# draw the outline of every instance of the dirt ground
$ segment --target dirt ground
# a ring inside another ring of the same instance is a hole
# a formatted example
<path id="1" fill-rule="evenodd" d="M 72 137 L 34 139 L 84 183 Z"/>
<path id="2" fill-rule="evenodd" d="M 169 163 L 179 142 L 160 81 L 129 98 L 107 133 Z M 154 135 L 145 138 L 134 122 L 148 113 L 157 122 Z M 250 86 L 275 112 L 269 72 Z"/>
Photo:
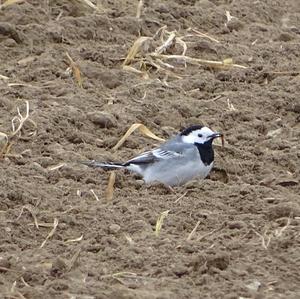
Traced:
<path id="1" fill-rule="evenodd" d="M 136 18 L 137 1 L 104 0 L 98 13 L 77 1 L 26 1 L 3 8 L 0 12 L 0 131 L 10 136 L 10 146 L 0 160 L 0 298 L 145 298 L 295 298 L 300 298 L 300 197 L 300 153 L 299 149 L 300 127 L 300 0 L 267 0 L 263 1 L 207 0 L 145 1 L 140 19 Z M 104 160 L 122 160 L 157 145 L 156 141 L 135 133 L 115 153 L 112 148 L 132 123 L 143 123 L 157 135 L 166 138 L 187 125 L 203 123 L 225 134 L 225 147 L 216 146 L 215 170 L 205 181 L 196 181 L 175 189 L 176 193 L 167 192 L 158 186 L 147 187 L 131 174 L 118 172 L 112 201 L 107 201 L 105 194 L 109 173 L 89 168 L 76 162 L 89 159 Z M 234 63 L 249 67 L 224 70 L 194 65 L 180 66 L 181 79 L 168 77 L 166 83 L 162 73 L 151 70 L 149 80 L 121 68 L 130 47 L 139 36 L 152 36 L 164 25 L 184 36 L 191 27 L 207 34 L 208 38 L 198 36 L 187 40 L 187 56 L 213 60 L 233 58 Z M 17 114 L 17 106 L 24 117 L 26 100 L 29 104 L 30 114 L 19 135 L 12 137 L 12 120 Z M 82 89 L 68 69 L 67 51 L 82 71 Z M 157 220 L 163 211 L 168 211 L 158 237 L 154 233 Z M 5 147 L 6 137 L 0 134 L 0 149 Z M 235 18 L 227 23 L 226 10 Z"/>

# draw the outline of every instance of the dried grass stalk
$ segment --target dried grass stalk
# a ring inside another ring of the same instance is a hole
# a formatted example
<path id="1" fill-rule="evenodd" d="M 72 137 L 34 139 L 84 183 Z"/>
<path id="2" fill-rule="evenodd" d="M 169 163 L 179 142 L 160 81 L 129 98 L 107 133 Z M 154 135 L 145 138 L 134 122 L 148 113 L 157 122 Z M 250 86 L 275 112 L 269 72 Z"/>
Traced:
<path id="1" fill-rule="evenodd" d="M 165 34 L 167 27 L 165 24 L 164 26 L 160 27 L 156 32 L 153 37 L 153 40 L 157 40 L 158 39 L 162 42 L 163 42 L 163 38 Z"/>
<path id="2" fill-rule="evenodd" d="M 176 31 L 168 32 L 166 26 L 163 26 L 155 33 L 153 37 L 147 37 L 143 36 L 138 38 L 130 49 L 126 58 L 123 64 L 123 69 L 139 74 L 143 74 L 144 79 L 150 79 L 149 71 L 154 70 L 165 75 L 164 83 L 168 85 L 166 81 L 168 77 L 172 77 L 180 79 L 183 78 L 174 73 L 178 68 L 176 62 L 184 64 L 185 68 L 187 64 L 202 65 L 213 68 L 228 69 L 233 67 L 246 69 L 247 67 L 233 63 L 233 60 L 230 58 L 219 61 L 208 60 L 186 56 L 188 48 L 184 38 L 198 37 L 210 39 L 212 41 L 219 43 L 219 41 L 211 37 L 210 36 L 195 29 L 189 28 L 187 31 L 191 33 L 180 36 Z M 163 55 L 169 50 L 174 51 L 176 44 L 183 48 L 181 55 Z M 151 51 L 150 45 L 154 46 L 154 43 L 160 42 L 160 45 L 156 46 L 155 50 Z M 171 68 L 173 72 L 169 72 Z M 171 63 L 167 61 L 174 61 Z M 144 75 L 146 72 L 148 75 Z"/>
<path id="3" fill-rule="evenodd" d="M 83 4 L 88 6 L 96 11 L 99 11 L 97 12 L 101 11 L 101 9 L 90 1 L 91 0 L 77 0 L 78 2 L 82 2 Z"/>
<path id="4" fill-rule="evenodd" d="M 67 51 L 66 54 L 66 55 L 70 63 L 70 66 L 71 68 L 76 81 L 77 81 L 78 86 L 81 88 L 82 88 L 82 79 L 81 72 L 78 66 L 71 57 L 68 53 Z"/>
<path id="5" fill-rule="evenodd" d="M 66 240 L 65 243 L 68 243 L 79 242 L 83 239 L 83 235 L 81 235 L 81 236 L 77 238 L 71 239 Z"/>
<path id="6" fill-rule="evenodd" d="M 12 4 L 16 4 L 26 1 L 24 0 L 7 0 L 2 4 L 0 6 L 0 10 L 9 6 L 14 5 Z"/>
<path id="7" fill-rule="evenodd" d="M 159 217 L 156 223 L 155 234 L 157 236 L 159 236 L 164 220 L 167 216 L 170 211 L 171 210 L 167 210 L 163 212 L 162 212 Z"/>
<path id="8" fill-rule="evenodd" d="M 217 43 L 220 43 L 220 41 L 212 37 L 207 34 L 203 33 L 198 30 L 192 28 L 188 28 L 187 31 L 191 31 L 195 33 L 197 33 L 195 34 L 201 37 L 204 37 L 208 39 Z"/>
<path id="9" fill-rule="evenodd" d="M 116 174 L 113 170 L 110 174 L 110 175 L 108 183 L 106 190 L 106 199 L 107 201 L 111 201 L 113 199 L 114 187 L 116 176 Z"/>
<path id="10" fill-rule="evenodd" d="M 25 281 L 23 277 L 20 277 L 20 279 L 24 285 L 24 286 L 29 287 L 33 287 L 31 286 Z"/>
<path id="11" fill-rule="evenodd" d="M 7 154 L 7 149 L 9 142 L 9 140 L 8 135 L 2 132 L 0 132 L 0 157 L 6 152 Z"/>
<path id="12" fill-rule="evenodd" d="M 137 274 L 132 272 L 128 272 L 124 271 L 125 272 L 118 272 L 111 275 L 114 279 L 116 279 L 122 283 L 123 283 L 122 278 L 136 278 L 138 275 Z"/>
<path id="13" fill-rule="evenodd" d="M 136 16 L 137 19 L 140 19 L 142 12 L 144 3 L 143 0 L 139 0 L 137 7 L 137 11 Z"/>
<path id="14" fill-rule="evenodd" d="M 231 67 L 236 67 L 246 69 L 247 67 L 241 65 L 233 64 L 233 62 L 231 58 L 225 59 L 222 61 L 216 61 L 200 59 L 182 55 L 166 55 L 154 53 L 150 53 L 152 54 L 148 54 L 153 58 L 158 58 L 163 59 L 180 61 L 184 63 L 203 65 L 216 68 L 222 68 L 227 69 Z"/>
<path id="15" fill-rule="evenodd" d="M 133 67 L 128 65 L 124 65 L 123 68 L 124 70 L 129 71 L 136 74 L 142 75 L 143 79 L 149 79 L 149 76 L 147 72 L 139 70 Z"/>
<path id="16" fill-rule="evenodd" d="M 43 248 L 49 238 L 51 238 L 54 234 L 58 225 L 58 219 L 56 218 L 54 218 L 53 228 L 52 229 L 46 238 L 41 245 L 40 248 Z"/>
<path id="17" fill-rule="evenodd" d="M 280 229 L 276 229 L 274 232 L 274 236 L 277 238 L 282 236 L 284 231 L 289 227 L 291 223 L 291 219 L 290 217 L 293 215 L 289 215 L 291 216 L 288 218 L 287 219 L 287 224 L 283 227 Z"/>
<path id="18" fill-rule="evenodd" d="M 21 131 L 23 127 L 25 122 L 29 122 L 33 125 L 35 130 L 31 132 L 26 136 L 21 138 L 26 139 L 27 139 L 35 135 L 37 126 L 36 123 L 29 118 L 29 102 L 25 100 L 26 106 L 26 111 L 25 116 L 22 115 L 18 106 L 17 109 L 18 115 L 14 117 L 11 121 L 12 127 L 12 132 L 11 134 L 7 134 L 0 132 L 0 159 L 4 156 L 8 156 L 11 148 L 13 144 L 13 140 L 21 137 Z M 9 155 L 12 156 L 18 156 L 18 155 Z M 23 155 L 19 155 L 21 158 L 22 156 Z"/>
<path id="19" fill-rule="evenodd" d="M 193 237 L 200 223 L 200 221 L 198 221 L 195 226 L 194 228 L 188 236 L 187 239 L 187 241 L 190 241 Z"/>
<path id="20" fill-rule="evenodd" d="M 128 233 L 124 233 L 124 236 L 127 241 L 128 241 L 129 245 L 133 245 L 134 243 L 133 239 L 131 237 Z"/>
<path id="21" fill-rule="evenodd" d="M 264 249 L 267 250 L 269 245 L 272 238 L 272 236 L 271 235 L 267 235 L 267 231 L 265 231 L 263 235 L 258 232 L 257 231 L 253 229 L 253 231 L 261 240 L 261 244 Z"/>
<path id="22" fill-rule="evenodd" d="M 20 214 L 19 215 L 16 220 L 18 221 L 22 215 L 24 211 L 24 209 L 28 210 L 33 218 L 34 220 L 34 224 L 37 229 L 39 229 L 39 224 L 35 213 L 34 208 L 29 205 L 26 205 L 22 207 L 21 210 Z"/>
<path id="23" fill-rule="evenodd" d="M 187 50 L 187 46 L 185 42 L 180 38 L 178 38 L 176 39 L 177 43 L 179 43 L 183 48 L 183 50 L 182 55 L 185 56 Z"/>
<path id="24" fill-rule="evenodd" d="M 141 49 L 143 49 L 142 46 L 148 41 L 153 39 L 149 37 L 140 36 L 137 40 L 136 40 L 130 49 L 124 62 L 123 65 L 127 65 L 131 63 L 135 58 L 137 54 L 138 54 Z M 143 50 L 147 50 L 147 48 Z"/>
<path id="25" fill-rule="evenodd" d="M 140 132 L 141 133 L 146 136 L 159 141 L 163 141 L 165 140 L 157 136 L 148 129 L 145 125 L 137 123 L 135 123 L 129 128 L 125 134 L 113 148 L 113 150 L 117 150 L 128 138 L 134 131 L 138 129 Z"/>
<path id="26" fill-rule="evenodd" d="M 67 164 L 65 163 L 60 163 L 60 164 L 53 166 L 49 166 L 47 169 L 47 170 L 52 171 L 59 169 L 65 166 Z"/>
<path id="27" fill-rule="evenodd" d="M 32 85 L 31 84 L 21 83 L 8 83 L 7 86 L 12 87 L 18 86 L 31 88 L 36 89 L 41 89 L 41 87 Z"/>
<path id="28" fill-rule="evenodd" d="M 11 138 L 15 136 L 19 133 L 23 126 L 25 122 L 29 117 L 29 103 L 28 101 L 24 101 L 26 102 L 26 112 L 25 116 L 21 116 L 23 115 L 20 113 L 19 107 L 17 107 L 18 116 L 15 116 L 12 120 L 12 129 L 13 133 L 10 135 L 10 139 Z M 15 122 L 18 121 L 19 123 L 18 127 L 16 129 L 15 126 Z"/>
<path id="29" fill-rule="evenodd" d="M 9 80 L 9 77 L 2 75 L 0 75 L 0 80 L 5 80 L 3 81 Z"/>
<path id="30" fill-rule="evenodd" d="M 161 54 L 161 53 L 165 52 L 166 49 L 174 45 L 175 42 L 176 34 L 175 32 L 171 32 L 171 33 L 166 41 L 160 46 L 155 49 L 155 53 Z"/>
<path id="31" fill-rule="evenodd" d="M 228 23 L 234 18 L 236 17 L 231 16 L 230 12 L 229 11 L 225 11 L 225 14 L 227 19 L 227 23 Z"/>
<path id="32" fill-rule="evenodd" d="M 35 227 L 38 229 L 39 229 L 39 226 L 35 211 L 34 210 L 31 206 L 24 206 L 24 209 L 27 209 L 30 213 L 32 216 L 34 220 Z"/>
<path id="33" fill-rule="evenodd" d="M 74 266 L 79 257 L 81 252 L 81 248 L 80 247 L 72 257 L 70 261 L 68 263 L 67 272 L 69 272 Z"/>
<path id="34" fill-rule="evenodd" d="M 96 201 L 100 201 L 98 196 L 96 194 L 93 189 L 90 189 L 90 191 L 93 195 L 95 197 Z"/>

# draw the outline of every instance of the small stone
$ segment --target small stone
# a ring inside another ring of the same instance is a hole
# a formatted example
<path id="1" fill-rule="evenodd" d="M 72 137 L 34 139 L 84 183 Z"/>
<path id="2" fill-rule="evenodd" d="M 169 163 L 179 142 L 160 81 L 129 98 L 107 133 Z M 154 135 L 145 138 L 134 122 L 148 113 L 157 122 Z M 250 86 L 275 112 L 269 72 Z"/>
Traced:
<path id="1" fill-rule="evenodd" d="M 182 265 L 175 265 L 173 269 L 173 273 L 177 276 L 180 277 L 188 273 L 188 268 L 186 266 Z"/>
<path id="2" fill-rule="evenodd" d="M 102 148 L 104 144 L 104 141 L 101 139 L 98 138 L 94 140 L 96 146 Z"/>
<path id="3" fill-rule="evenodd" d="M 300 113 L 300 104 L 295 104 L 294 107 L 293 111 L 296 113 Z"/>
<path id="4" fill-rule="evenodd" d="M 80 66 L 82 72 L 85 76 L 86 77 L 93 80 L 101 81 L 104 87 L 111 89 L 115 89 L 116 88 L 122 84 L 122 79 L 124 75 L 121 71 L 109 70 L 107 69 L 103 70 L 96 66 L 92 64 L 83 64 Z"/>
<path id="5" fill-rule="evenodd" d="M 282 203 L 271 206 L 266 212 L 267 217 L 271 220 L 274 220 L 285 217 L 291 217 L 291 215 L 294 217 L 300 216 L 300 206 L 295 202 L 284 202 L 286 203 Z"/>
<path id="6" fill-rule="evenodd" d="M 4 273 L 8 271 L 11 267 L 11 263 L 8 259 L 4 258 L 1 258 L 0 261 L 0 273 Z"/>
<path id="7" fill-rule="evenodd" d="M 258 291 L 258 290 L 261 285 L 261 283 L 257 280 L 256 279 L 254 280 L 248 284 L 244 285 L 251 291 L 256 291 L 254 292 Z"/>
<path id="8" fill-rule="evenodd" d="M 155 9 L 157 12 L 162 13 L 167 13 L 169 12 L 169 8 L 163 3 L 159 3 Z"/>
<path id="9" fill-rule="evenodd" d="M 273 174 L 271 174 L 262 179 L 259 183 L 259 185 L 268 187 L 270 186 L 275 182 L 276 178 Z"/>
<path id="10" fill-rule="evenodd" d="M 277 128 L 279 129 L 271 130 L 267 133 L 267 137 L 272 137 L 272 138 L 277 136 L 281 134 L 282 132 L 282 128 Z"/>
<path id="11" fill-rule="evenodd" d="M 59 26 L 55 23 L 48 23 L 48 28 L 47 26 L 46 32 L 50 40 L 54 42 L 61 43 L 63 40 L 63 32 L 64 28 L 61 26 Z"/>
<path id="12" fill-rule="evenodd" d="M 119 225 L 115 224 L 111 224 L 109 227 L 109 232 L 113 234 L 116 234 L 120 231 L 121 227 Z"/>
<path id="13" fill-rule="evenodd" d="M 113 115 L 109 114 L 110 113 L 97 111 L 95 112 L 89 112 L 87 115 L 88 119 L 96 125 L 100 126 L 102 128 L 108 128 L 115 127 L 116 125 L 116 121 Z"/>
<path id="14" fill-rule="evenodd" d="M 68 268 L 66 263 L 62 258 L 58 257 L 53 261 L 52 266 L 50 272 L 51 276 L 56 277 L 60 277 L 66 270 Z"/>
<path id="15" fill-rule="evenodd" d="M 38 163 L 37 162 L 33 162 L 32 164 L 32 168 L 41 174 L 45 175 L 46 174 L 46 170 Z"/>
<path id="16" fill-rule="evenodd" d="M 182 245 L 182 250 L 186 253 L 190 254 L 195 252 L 197 251 L 194 246 L 193 246 L 190 244 L 186 244 Z"/>
<path id="17" fill-rule="evenodd" d="M 64 152 L 64 149 L 62 145 L 58 143 L 54 143 L 50 144 L 47 148 L 48 152 L 52 154 L 58 155 Z"/>
<path id="18" fill-rule="evenodd" d="M 5 134 L 0 132 L 0 149 L 2 149 L 8 142 L 8 136 Z"/>
<path id="19" fill-rule="evenodd" d="M 243 28 L 244 26 L 244 25 L 241 21 L 236 18 L 234 18 L 230 20 L 227 24 L 227 28 L 231 31 L 235 30 L 236 31 L 237 31 Z"/>
<path id="20" fill-rule="evenodd" d="M 13 39 L 12 38 L 8 38 L 4 40 L 1 44 L 2 46 L 10 48 L 17 46 L 17 42 Z"/>
<path id="21" fill-rule="evenodd" d="M 210 268 L 215 268 L 223 271 L 224 270 L 229 266 L 230 260 L 229 255 L 225 253 L 220 253 L 216 255 L 208 258 L 207 261 L 207 267 Z"/>
<path id="22" fill-rule="evenodd" d="M 233 222 L 229 222 L 228 225 L 229 229 L 240 229 L 244 227 L 244 223 L 241 221 L 231 221 Z"/>
<path id="23" fill-rule="evenodd" d="M 200 0 L 196 2 L 195 5 L 196 7 L 200 7 L 205 10 L 208 9 L 212 9 L 210 8 L 214 9 L 216 6 L 212 1 L 206 0 Z"/>
<path id="24" fill-rule="evenodd" d="M 281 33 L 278 37 L 277 40 L 280 41 L 286 42 L 290 41 L 294 39 L 294 36 L 293 35 L 286 32 L 283 32 L 285 33 Z"/>
<path id="25" fill-rule="evenodd" d="M 54 164 L 53 158 L 51 157 L 45 156 L 41 156 L 43 157 L 39 157 L 36 161 L 42 168 L 46 168 L 53 164 Z"/>
<path id="26" fill-rule="evenodd" d="M 19 33 L 15 27 L 9 23 L 7 22 L 0 22 L 0 35 L 8 37 L 12 39 L 17 43 L 21 43 L 22 41 L 22 39 Z"/>

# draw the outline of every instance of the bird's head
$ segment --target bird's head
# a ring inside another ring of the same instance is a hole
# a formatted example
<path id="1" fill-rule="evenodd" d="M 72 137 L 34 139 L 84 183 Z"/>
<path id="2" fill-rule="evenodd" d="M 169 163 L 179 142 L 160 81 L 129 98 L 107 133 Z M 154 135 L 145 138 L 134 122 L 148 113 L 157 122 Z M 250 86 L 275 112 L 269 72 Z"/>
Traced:
<path id="1" fill-rule="evenodd" d="M 183 142 L 187 143 L 198 144 L 211 144 L 214 139 L 219 137 L 222 138 L 222 145 L 223 143 L 223 134 L 221 133 L 215 132 L 210 129 L 207 127 L 198 125 L 194 125 L 187 128 L 183 130 L 180 134 L 181 137 Z"/>

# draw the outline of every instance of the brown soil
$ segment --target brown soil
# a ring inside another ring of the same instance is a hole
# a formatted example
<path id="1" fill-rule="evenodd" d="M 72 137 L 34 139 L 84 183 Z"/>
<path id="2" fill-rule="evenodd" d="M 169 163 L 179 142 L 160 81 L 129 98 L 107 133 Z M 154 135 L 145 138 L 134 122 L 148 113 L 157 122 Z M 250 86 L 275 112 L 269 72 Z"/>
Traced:
<path id="1" fill-rule="evenodd" d="M 97 14 L 77 1 L 60 1 L 28 1 L 10 6 L 0 11 L 0 74 L 10 79 L 0 78 L 0 131 L 11 134 L 11 122 L 19 107 L 24 115 L 25 99 L 30 103 L 30 118 L 37 126 L 36 135 L 29 133 L 35 130 L 33 122 L 25 122 L 21 137 L 14 138 L 7 156 L 1 159 L 0 222 L 0 298 L 300 298 L 300 250 L 299 246 L 300 210 L 299 198 L 300 156 L 299 145 L 300 121 L 300 9 L 299 0 L 234 1 L 230 0 L 146 1 L 141 20 L 135 18 L 137 1 L 101 1 L 104 12 Z M 108 203 L 104 197 L 109 173 L 80 165 L 75 162 L 90 159 L 126 159 L 157 143 L 136 133 L 115 153 L 111 149 L 132 123 L 146 124 L 154 133 L 165 138 L 188 124 L 203 123 L 226 134 L 226 148 L 216 147 L 216 167 L 210 178 L 175 189 L 177 194 L 167 192 L 158 186 L 146 187 L 130 174 L 118 173 L 113 200 Z M 183 34 L 191 26 L 217 39 L 220 43 L 203 38 L 189 39 L 187 55 L 205 59 L 222 60 L 231 56 L 236 63 L 250 67 L 246 69 L 233 68 L 227 71 L 188 65 L 182 79 L 169 79 L 167 87 L 162 80 L 162 75 L 152 72 L 149 81 L 122 69 L 122 62 L 129 48 L 139 35 L 152 36 L 163 24 Z M 67 51 L 82 70 L 83 88 L 79 88 L 73 77 L 66 70 L 69 65 Z M 161 213 L 170 209 L 158 237 L 154 233 L 156 221 Z M 226 26 L 226 10 L 235 18 Z M 186 240 L 198 222 L 199 224 L 191 240 Z M 56 220 L 59 224 L 44 244 Z M 67 163 L 63 167 L 52 170 L 59 163 Z M 1 149 L 5 142 L 1 134 Z M 97 201 L 91 190 L 99 197 Z"/>

